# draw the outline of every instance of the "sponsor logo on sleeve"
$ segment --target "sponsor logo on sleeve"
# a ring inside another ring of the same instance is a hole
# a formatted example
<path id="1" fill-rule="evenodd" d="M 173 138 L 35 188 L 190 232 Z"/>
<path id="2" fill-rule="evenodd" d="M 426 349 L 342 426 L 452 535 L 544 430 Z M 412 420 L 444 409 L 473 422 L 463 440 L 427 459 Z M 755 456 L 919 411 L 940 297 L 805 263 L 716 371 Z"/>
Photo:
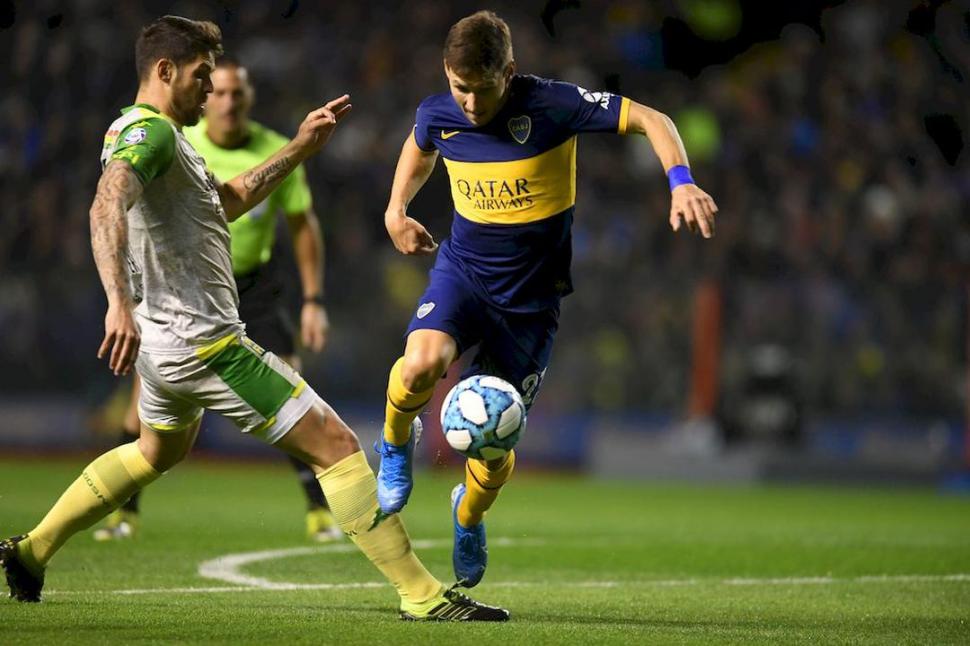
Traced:
<path id="1" fill-rule="evenodd" d="M 126 144 L 133 145 L 141 142 L 145 140 L 147 136 L 146 128 L 138 127 L 130 130 L 125 136 L 123 140 Z"/>
<path id="2" fill-rule="evenodd" d="M 608 109 L 610 100 L 613 95 L 607 92 L 590 92 L 584 88 L 577 86 L 577 89 L 580 95 L 588 102 L 597 104 L 604 109 Z"/>
<path id="3" fill-rule="evenodd" d="M 417 310 L 416 315 L 418 319 L 422 319 L 426 317 L 435 307 L 435 302 L 429 302 L 421 305 Z"/>

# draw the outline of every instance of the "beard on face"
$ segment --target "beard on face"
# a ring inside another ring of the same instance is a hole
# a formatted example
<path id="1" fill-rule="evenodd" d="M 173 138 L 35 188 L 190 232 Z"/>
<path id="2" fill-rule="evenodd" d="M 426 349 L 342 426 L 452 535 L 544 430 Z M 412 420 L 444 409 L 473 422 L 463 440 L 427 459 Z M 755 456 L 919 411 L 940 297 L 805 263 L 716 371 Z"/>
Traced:
<path id="1" fill-rule="evenodd" d="M 187 126 L 193 126 L 198 123 L 203 113 L 204 109 L 205 95 L 200 100 L 194 92 L 187 92 L 180 96 L 175 103 L 179 113 L 180 121 Z"/>

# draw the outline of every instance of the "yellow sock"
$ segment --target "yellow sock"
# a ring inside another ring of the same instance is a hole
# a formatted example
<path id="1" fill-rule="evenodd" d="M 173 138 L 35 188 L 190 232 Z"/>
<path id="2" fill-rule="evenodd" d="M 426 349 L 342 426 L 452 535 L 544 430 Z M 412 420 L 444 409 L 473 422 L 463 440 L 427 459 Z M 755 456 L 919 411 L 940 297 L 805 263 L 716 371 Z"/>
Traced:
<path id="1" fill-rule="evenodd" d="M 97 458 L 83 470 L 81 476 L 70 485 L 39 524 L 28 533 L 28 538 L 18 544 L 18 553 L 30 568 L 37 573 L 42 571 L 56 551 L 74 534 L 90 527 L 123 503 L 134 493 L 152 482 L 161 475 L 148 463 L 137 447 L 137 441 L 114 448 Z"/>
<path id="2" fill-rule="evenodd" d="M 376 479 L 361 450 L 332 465 L 317 476 L 338 525 L 395 587 L 404 601 L 418 603 L 428 600 L 440 592 L 442 585 L 423 565 L 414 553 L 406 530 L 398 513 L 386 517 L 380 511 L 376 497 Z"/>
<path id="3" fill-rule="evenodd" d="M 510 451 L 501 465 L 494 469 L 490 469 L 485 461 L 468 459 L 466 463 L 466 493 L 458 507 L 457 514 L 458 521 L 462 526 L 467 528 L 481 523 L 485 513 L 492 505 L 496 499 L 503 485 L 508 481 L 514 468 L 515 460 L 514 451 Z"/>
<path id="4" fill-rule="evenodd" d="M 412 392 L 404 385 L 401 373 L 404 358 L 400 357 L 392 367 L 389 375 L 384 428 L 383 432 L 385 441 L 398 446 L 407 443 L 410 438 L 410 427 L 411 423 L 429 401 L 433 393 L 433 388 L 420 392 Z"/>

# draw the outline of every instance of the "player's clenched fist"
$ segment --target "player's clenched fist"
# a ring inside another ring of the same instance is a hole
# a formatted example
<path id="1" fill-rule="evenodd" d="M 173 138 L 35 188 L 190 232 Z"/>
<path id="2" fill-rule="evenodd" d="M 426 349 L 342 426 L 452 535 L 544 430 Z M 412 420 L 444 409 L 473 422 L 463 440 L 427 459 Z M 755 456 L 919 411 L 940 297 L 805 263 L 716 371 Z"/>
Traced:
<path id="1" fill-rule="evenodd" d="M 385 217 L 385 226 L 397 250 L 406 255 L 425 255 L 433 253 L 439 247 L 431 235 L 424 226 L 412 218 L 405 215 L 388 213 Z"/>
<path id="2" fill-rule="evenodd" d="M 681 184 L 673 189 L 670 217 L 670 225 L 675 232 L 679 230 L 682 222 L 686 223 L 688 228 L 692 232 L 700 232 L 704 238 L 712 238 L 715 232 L 715 215 L 718 209 L 713 199 L 705 192 L 695 185 L 696 184 Z"/>
<path id="3" fill-rule="evenodd" d="M 318 152 L 331 136 L 337 125 L 351 110 L 350 96 L 347 94 L 330 101 L 323 106 L 309 113 L 300 126 L 297 134 L 293 141 L 305 155 L 309 156 Z"/>

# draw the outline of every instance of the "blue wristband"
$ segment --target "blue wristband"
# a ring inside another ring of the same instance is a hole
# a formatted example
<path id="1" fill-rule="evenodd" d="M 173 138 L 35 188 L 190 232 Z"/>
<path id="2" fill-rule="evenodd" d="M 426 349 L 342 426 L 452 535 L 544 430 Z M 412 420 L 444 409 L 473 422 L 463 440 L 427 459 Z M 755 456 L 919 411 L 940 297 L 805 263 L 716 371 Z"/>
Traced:
<path id="1" fill-rule="evenodd" d="M 671 167 L 667 174 L 671 191 L 678 186 L 684 184 L 693 184 L 695 183 L 691 175 L 690 168 L 684 165 L 677 165 L 672 167 Z"/>

